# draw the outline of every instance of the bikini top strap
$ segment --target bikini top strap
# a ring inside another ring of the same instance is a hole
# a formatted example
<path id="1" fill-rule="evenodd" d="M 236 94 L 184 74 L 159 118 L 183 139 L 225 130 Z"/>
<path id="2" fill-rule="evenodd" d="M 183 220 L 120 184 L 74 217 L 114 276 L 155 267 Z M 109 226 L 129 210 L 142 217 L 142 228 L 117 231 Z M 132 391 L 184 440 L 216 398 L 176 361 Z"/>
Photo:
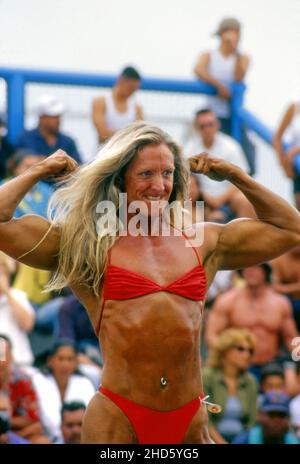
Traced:
<path id="1" fill-rule="evenodd" d="M 196 255 L 199 265 L 202 266 L 202 263 L 200 257 L 196 248 L 192 245 L 191 241 L 187 235 L 183 230 L 177 228 L 173 225 L 171 223 L 171 225 L 174 229 L 180 231 L 183 236 L 190 244 L 191 247 Z"/>

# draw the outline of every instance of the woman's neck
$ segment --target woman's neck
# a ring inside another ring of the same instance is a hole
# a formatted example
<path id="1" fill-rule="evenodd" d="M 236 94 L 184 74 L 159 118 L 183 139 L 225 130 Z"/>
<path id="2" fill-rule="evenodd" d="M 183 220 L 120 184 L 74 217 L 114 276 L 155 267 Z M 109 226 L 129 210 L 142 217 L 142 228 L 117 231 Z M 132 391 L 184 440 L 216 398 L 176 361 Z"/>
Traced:
<path id="1" fill-rule="evenodd" d="M 236 379 L 238 376 L 240 372 L 240 371 L 237 367 L 232 364 L 225 364 L 223 367 L 224 378 L 225 377 L 229 379 Z"/>

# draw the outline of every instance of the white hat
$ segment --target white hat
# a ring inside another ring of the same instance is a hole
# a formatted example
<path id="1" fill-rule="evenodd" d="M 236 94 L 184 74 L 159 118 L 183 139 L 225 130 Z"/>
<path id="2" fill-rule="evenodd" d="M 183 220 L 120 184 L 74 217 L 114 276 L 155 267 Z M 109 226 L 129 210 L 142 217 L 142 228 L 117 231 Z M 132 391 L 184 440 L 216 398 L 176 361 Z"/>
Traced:
<path id="1" fill-rule="evenodd" d="M 40 97 L 37 107 L 37 111 L 39 116 L 60 116 L 64 113 L 65 109 L 65 107 L 63 103 L 54 96 L 50 95 L 44 95 Z"/>

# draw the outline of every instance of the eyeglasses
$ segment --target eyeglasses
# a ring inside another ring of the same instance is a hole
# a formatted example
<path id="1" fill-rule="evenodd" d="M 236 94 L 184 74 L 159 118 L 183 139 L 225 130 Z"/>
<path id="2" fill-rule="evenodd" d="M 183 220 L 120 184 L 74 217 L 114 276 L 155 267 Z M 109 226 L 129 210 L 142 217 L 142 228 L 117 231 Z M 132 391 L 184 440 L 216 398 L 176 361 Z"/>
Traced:
<path id="1" fill-rule="evenodd" d="M 237 351 L 242 352 L 248 351 L 248 353 L 252 356 L 254 352 L 253 348 L 243 347 L 245 346 L 239 345 L 234 345 L 233 348 L 235 348 Z"/>
<path id="2" fill-rule="evenodd" d="M 215 121 L 210 122 L 204 123 L 200 124 L 202 123 L 197 124 L 197 128 L 201 130 L 203 130 L 207 128 L 211 128 L 215 127 Z"/>

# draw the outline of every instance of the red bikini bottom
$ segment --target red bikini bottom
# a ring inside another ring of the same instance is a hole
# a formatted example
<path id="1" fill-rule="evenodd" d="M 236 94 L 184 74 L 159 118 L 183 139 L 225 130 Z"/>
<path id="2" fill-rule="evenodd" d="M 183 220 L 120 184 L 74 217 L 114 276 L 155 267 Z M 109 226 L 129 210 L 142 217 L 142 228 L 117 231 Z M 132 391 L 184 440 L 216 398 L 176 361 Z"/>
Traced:
<path id="1" fill-rule="evenodd" d="M 204 397 L 203 393 L 198 397 L 177 409 L 169 411 L 159 411 L 142 406 L 136 403 L 108 390 L 104 387 L 100 386 L 99 391 L 113 401 L 123 412 L 127 416 L 133 427 L 137 437 L 138 443 L 143 444 L 177 444 L 181 443 L 190 424 L 194 416 L 201 405 L 201 401 Z"/>

